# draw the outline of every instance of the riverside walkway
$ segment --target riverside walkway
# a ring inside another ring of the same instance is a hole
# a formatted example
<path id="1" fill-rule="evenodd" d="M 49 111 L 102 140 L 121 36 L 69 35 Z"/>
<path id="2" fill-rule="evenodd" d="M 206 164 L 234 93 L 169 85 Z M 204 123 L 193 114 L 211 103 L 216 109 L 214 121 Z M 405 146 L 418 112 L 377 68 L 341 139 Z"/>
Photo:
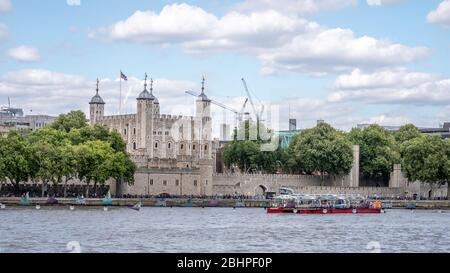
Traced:
<path id="1" fill-rule="evenodd" d="M 231 207 L 263 208 L 271 205 L 271 200 L 265 199 L 261 199 L 257 200 L 253 199 L 232 199 L 210 198 L 126 198 L 116 198 L 118 199 L 113 199 L 112 206 L 132 206 L 141 201 L 143 206 L 148 207 Z M 446 200 L 382 200 L 382 204 L 387 204 L 393 208 L 405 208 L 407 204 L 414 203 L 417 209 L 450 209 L 450 201 Z M 9 206 L 19 206 L 20 198 L 18 197 L 0 197 L 0 203 Z M 50 206 L 64 206 L 75 205 L 75 198 L 57 198 L 59 204 L 55 205 L 47 205 Z M 86 206 L 103 206 L 101 198 L 85 198 Z M 37 205 L 46 206 L 47 198 L 30 198 L 31 204 L 29 205 Z"/>

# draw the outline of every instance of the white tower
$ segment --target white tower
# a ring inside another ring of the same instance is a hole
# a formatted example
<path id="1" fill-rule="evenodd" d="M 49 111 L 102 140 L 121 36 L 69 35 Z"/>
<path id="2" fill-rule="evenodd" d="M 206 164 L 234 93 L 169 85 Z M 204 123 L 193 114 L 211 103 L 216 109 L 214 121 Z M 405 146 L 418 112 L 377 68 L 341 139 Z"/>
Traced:
<path id="1" fill-rule="evenodd" d="M 143 149 L 149 153 L 150 157 L 153 157 L 152 149 L 153 137 L 153 118 L 155 114 L 159 114 L 159 104 L 158 100 L 154 97 L 152 93 L 153 87 L 153 79 L 151 82 L 151 93 L 147 89 L 147 74 L 145 74 L 144 90 L 140 93 L 137 99 L 137 119 L 136 124 L 137 134 L 137 140 L 136 149 Z"/>

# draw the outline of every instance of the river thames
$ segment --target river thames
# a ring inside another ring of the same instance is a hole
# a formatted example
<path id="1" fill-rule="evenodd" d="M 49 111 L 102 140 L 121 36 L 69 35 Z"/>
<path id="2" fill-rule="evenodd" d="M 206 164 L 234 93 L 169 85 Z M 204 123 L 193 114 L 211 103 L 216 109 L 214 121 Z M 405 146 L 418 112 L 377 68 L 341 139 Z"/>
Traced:
<path id="1" fill-rule="evenodd" d="M 9 208 L 0 211 L 0 252 L 32 253 L 37 252 L 68 252 L 72 251 L 91 252 L 254 252 L 386 252 L 450 252 L 450 210 L 443 213 L 430 210 L 417 210 L 413 212 L 406 210 L 390 210 L 385 214 L 337 215 L 308 215 L 266 214 L 264 209 L 248 208 L 143 208 L 138 212 L 125 208 L 113 207 L 106 211 L 101 208 L 77 208 L 74 212 L 65 207 L 52 208 L 44 207 L 40 210 L 29 208 Z"/>

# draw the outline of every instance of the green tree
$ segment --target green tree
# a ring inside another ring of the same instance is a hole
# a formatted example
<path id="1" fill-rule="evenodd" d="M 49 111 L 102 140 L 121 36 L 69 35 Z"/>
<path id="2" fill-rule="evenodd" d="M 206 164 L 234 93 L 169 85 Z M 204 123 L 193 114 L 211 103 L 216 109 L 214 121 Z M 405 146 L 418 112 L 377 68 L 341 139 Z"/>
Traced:
<path id="1" fill-rule="evenodd" d="M 347 135 L 351 142 L 360 146 L 360 171 L 363 176 L 370 177 L 381 177 L 384 179 L 388 179 L 392 170 L 394 164 L 400 162 L 400 158 L 399 149 L 392 134 L 382 127 L 378 125 L 372 125 L 365 129 L 361 129 L 355 128 Z"/>
<path id="2" fill-rule="evenodd" d="M 51 144 L 42 140 L 32 143 L 30 147 L 31 151 L 31 155 L 33 164 L 37 169 L 35 177 L 41 181 L 42 185 L 42 197 L 44 197 L 44 190 L 49 182 L 53 181 L 54 177 L 54 172 L 58 167 L 58 157 L 57 146 Z"/>
<path id="3" fill-rule="evenodd" d="M 3 185 L 6 181 L 6 171 L 5 158 L 3 154 L 3 146 L 6 145 L 6 142 L 4 138 L 0 136 L 0 192 Z"/>
<path id="4" fill-rule="evenodd" d="M 50 126 L 55 129 L 63 131 L 68 132 L 73 129 L 78 129 L 83 128 L 88 126 L 87 120 L 85 114 L 80 110 L 76 111 L 72 111 L 66 114 L 62 114 L 57 118 L 55 120 Z"/>
<path id="5" fill-rule="evenodd" d="M 3 139 L 0 143 L 0 153 L 2 157 L 3 173 L 3 178 L 7 179 L 18 189 L 20 182 L 27 182 L 29 177 L 34 175 L 33 172 L 30 147 L 23 137 L 15 131 L 9 133 L 7 137 Z"/>
<path id="6" fill-rule="evenodd" d="M 224 161 L 225 165 L 229 168 L 233 165 L 235 165 L 242 171 L 246 173 L 252 169 L 258 169 L 257 165 L 256 160 L 260 152 L 260 148 L 257 142 L 246 140 L 241 141 L 235 141 L 227 145 L 224 150 Z"/>
<path id="7" fill-rule="evenodd" d="M 402 143 L 404 142 L 420 136 L 421 134 L 420 130 L 412 124 L 408 124 L 403 126 L 398 130 L 399 131 L 394 132 L 394 137 L 397 142 L 401 144 Z"/>
<path id="8" fill-rule="evenodd" d="M 92 182 L 94 182 L 94 189 L 96 190 L 98 184 L 104 184 L 113 175 L 111 169 L 111 162 L 113 161 L 114 151 L 109 143 L 102 141 L 96 140 L 94 141 L 88 141 L 75 147 L 75 156 L 77 161 L 76 166 L 79 179 L 85 182 L 87 186 L 86 196 L 89 196 L 89 187 Z"/>
<path id="9" fill-rule="evenodd" d="M 134 175 L 136 168 L 135 164 L 129 157 L 126 153 L 122 152 L 116 152 L 108 157 L 109 162 L 106 162 L 110 168 L 110 176 L 115 179 L 116 182 L 121 183 L 125 183 L 129 185 L 134 184 Z"/>
<path id="10" fill-rule="evenodd" d="M 428 183 L 432 189 L 443 184 L 448 183 L 450 175 L 450 143 L 448 140 L 444 141 L 437 135 L 424 135 L 410 139 L 402 145 L 402 165 L 407 177 L 410 182 L 419 181 Z"/>
<path id="11" fill-rule="evenodd" d="M 263 124 L 258 124 L 255 122 L 248 120 L 241 123 L 239 129 L 235 129 L 232 142 L 227 144 L 224 149 L 224 164 L 229 168 L 236 165 L 243 173 L 261 171 L 269 173 L 274 173 L 277 169 L 278 156 L 282 154 L 271 146 L 273 135 L 272 130 L 268 130 Z"/>
<path id="12" fill-rule="evenodd" d="M 311 174 L 318 172 L 322 175 L 322 183 L 325 175 L 341 175 L 348 174 L 351 170 L 353 159 L 353 155 L 351 142 L 346 139 L 344 133 L 338 131 L 326 123 L 322 123 L 311 129 L 308 129 L 293 138 L 289 147 L 289 156 L 293 158 L 290 161 L 290 166 L 293 171 L 299 173 L 306 173 Z"/>

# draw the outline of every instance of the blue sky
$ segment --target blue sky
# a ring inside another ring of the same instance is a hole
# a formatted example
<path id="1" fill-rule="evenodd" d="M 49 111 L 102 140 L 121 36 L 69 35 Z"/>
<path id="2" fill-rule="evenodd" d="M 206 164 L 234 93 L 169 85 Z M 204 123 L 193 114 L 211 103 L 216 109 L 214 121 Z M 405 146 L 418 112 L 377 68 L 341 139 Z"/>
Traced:
<path id="1" fill-rule="evenodd" d="M 448 56 L 450 45 L 450 0 L 301 0 L 167 1 L 133 0 L 129 1 L 83 0 L 77 6 L 77 0 L 0 0 L 0 105 L 6 105 L 8 95 L 15 106 L 24 108 L 26 113 L 50 114 L 54 115 L 74 109 L 88 110 L 87 103 L 94 93 L 96 77 L 101 78 L 101 94 L 107 103 L 106 110 L 108 114 L 117 114 L 119 102 L 119 70 L 131 77 L 129 82 L 123 83 L 122 96 L 123 112 L 130 113 L 135 110 L 135 97 L 142 89 L 142 79 L 145 72 L 155 79 L 155 95 L 160 98 L 162 111 L 169 114 L 193 114 L 193 98 L 183 93 L 187 90 L 199 90 L 202 75 L 206 75 L 208 96 L 239 110 L 246 96 L 240 79 L 244 76 L 258 103 L 279 112 L 280 129 L 286 129 L 289 109 L 301 128 L 314 126 L 316 119 L 324 119 L 335 127 L 347 130 L 359 123 L 378 123 L 384 125 L 399 125 L 411 122 L 421 126 L 434 126 L 450 120 L 450 62 Z M 222 120 L 223 110 L 215 109 L 217 124 Z"/>

